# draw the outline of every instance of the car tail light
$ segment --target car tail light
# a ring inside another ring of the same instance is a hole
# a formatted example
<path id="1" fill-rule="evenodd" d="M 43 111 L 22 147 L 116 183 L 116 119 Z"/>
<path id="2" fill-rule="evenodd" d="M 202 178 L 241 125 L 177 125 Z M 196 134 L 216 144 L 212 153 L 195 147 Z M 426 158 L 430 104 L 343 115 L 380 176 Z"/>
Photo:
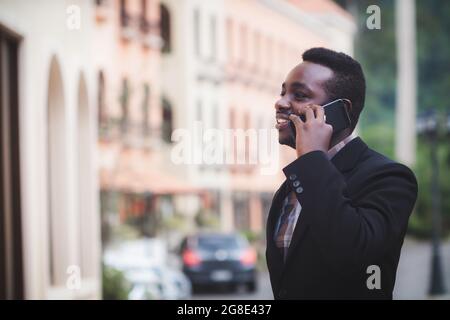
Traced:
<path id="1" fill-rule="evenodd" d="M 241 257 L 241 263 L 246 266 L 250 266 L 255 264 L 257 259 L 255 250 L 251 248 L 247 248 L 249 249 L 246 249 Z"/>
<path id="2" fill-rule="evenodd" d="M 195 251 L 188 249 L 183 252 L 183 260 L 184 264 L 190 267 L 198 266 L 201 262 L 199 255 L 198 255 Z"/>

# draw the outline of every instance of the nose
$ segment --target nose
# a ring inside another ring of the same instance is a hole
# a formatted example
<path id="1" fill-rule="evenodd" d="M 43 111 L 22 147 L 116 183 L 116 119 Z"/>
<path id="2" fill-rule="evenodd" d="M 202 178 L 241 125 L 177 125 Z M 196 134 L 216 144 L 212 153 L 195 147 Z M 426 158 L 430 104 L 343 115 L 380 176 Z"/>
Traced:
<path id="1" fill-rule="evenodd" d="M 286 100 L 285 97 L 283 97 L 276 101 L 275 106 L 276 111 L 282 112 L 286 112 L 287 109 L 291 108 L 290 102 Z"/>

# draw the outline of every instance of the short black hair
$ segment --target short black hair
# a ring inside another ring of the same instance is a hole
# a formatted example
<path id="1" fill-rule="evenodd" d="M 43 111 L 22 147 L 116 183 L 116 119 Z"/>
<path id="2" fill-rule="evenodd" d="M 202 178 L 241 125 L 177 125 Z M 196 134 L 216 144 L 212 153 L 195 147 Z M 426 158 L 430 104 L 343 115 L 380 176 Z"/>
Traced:
<path id="1" fill-rule="evenodd" d="M 352 102 L 352 109 L 350 113 L 351 123 L 351 129 L 353 130 L 358 122 L 359 116 L 364 106 L 366 86 L 365 79 L 361 65 L 355 60 L 347 54 L 320 47 L 309 49 L 302 54 L 303 61 L 319 64 L 329 68 L 334 72 L 334 77 L 325 83 L 325 90 L 330 101 L 341 98 L 348 99 Z"/>

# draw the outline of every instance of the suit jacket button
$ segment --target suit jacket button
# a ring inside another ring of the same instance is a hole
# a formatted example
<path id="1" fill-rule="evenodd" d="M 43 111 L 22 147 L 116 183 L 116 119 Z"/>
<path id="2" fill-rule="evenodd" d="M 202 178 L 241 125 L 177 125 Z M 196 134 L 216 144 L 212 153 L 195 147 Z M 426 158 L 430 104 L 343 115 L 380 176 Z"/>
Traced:
<path id="1" fill-rule="evenodd" d="M 294 174 L 291 174 L 289 177 L 290 180 L 292 181 L 296 179 L 298 177 Z"/>
<path id="2" fill-rule="evenodd" d="M 296 189 L 300 184 L 301 183 L 297 180 L 293 182 L 293 185 Z"/>
<path id="3" fill-rule="evenodd" d="M 298 187 L 298 189 L 297 187 L 295 191 L 297 191 L 295 192 L 299 194 L 303 192 L 303 188 L 301 187 Z"/>
<path id="4" fill-rule="evenodd" d="M 279 293 L 279 297 L 282 298 L 286 297 L 287 293 L 288 292 L 284 289 L 282 289 Z"/>

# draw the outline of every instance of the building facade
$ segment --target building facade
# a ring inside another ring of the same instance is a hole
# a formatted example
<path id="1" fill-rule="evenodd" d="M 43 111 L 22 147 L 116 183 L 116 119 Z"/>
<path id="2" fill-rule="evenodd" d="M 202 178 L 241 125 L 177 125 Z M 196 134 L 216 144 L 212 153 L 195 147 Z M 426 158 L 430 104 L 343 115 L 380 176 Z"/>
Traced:
<path id="1" fill-rule="evenodd" d="M 97 16 L 94 34 L 95 39 L 94 48 L 98 82 L 99 124 L 99 158 L 102 228 L 103 242 L 104 246 L 113 241 L 115 231 L 125 224 L 134 227 L 138 230 L 139 236 L 155 237 L 162 236 L 172 221 L 182 219 L 193 222 L 193 217 L 189 218 L 189 203 L 201 203 L 201 191 L 183 177 L 176 167 L 172 166 L 170 156 L 172 131 L 175 127 L 177 119 L 172 107 L 172 96 L 163 94 L 162 88 L 162 55 L 172 51 L 170 16 L 167 8 L 158 1 L 150 0 L 140 1 L 134 0 L 120 1 L 103 1 L 97 5 Z M 169 245 L 174 245 L 180 240 L 171 236 Z M 174 89 L 181 79 L 175 79 L 173 84 Z"/>
<path id="2" fill-rule="evenodd" d="M 301 53 L 309 47 L 324 46 L 349 53 L 353 52 L 353 38 L 356 28 L 350 15 L 331 1 L 225 0 L 202 1 L 198 0 L 161 0 L 170 15 L 171 51 L 162 54 L 162 94 L 167 96 L 173 107 L 175 117 L 174 128 L 185 128 L 194 136 L 199 125 L 203 128 L 230 129 L 236 134 L 236 130 L 244 130 L 244 138 L 232 137 L 231 143 L 222 145 L 225 153 L 231 153 L 232 162 L 221 164 L 205 164 L 204 157 L 176 169 L 196 186 L 209 191 L 212 199 L 209 211 L 218 213 L 221 230 L 249 230 L 260 234 L 263 229 L 273 193 L 282 181 L 281 168 L 294 159 L 294 153 L 276 144 L 276 169 L 270 174 L 262 174 L 264 164 L 258 158 L 256 162 L 250 162 L 251 147 L 256 143 L 270 144 L 270 130 L 275 128 L 274 104 L 280 91 L 282 81 L 289 70 L 301 61 Z M 204 136 L 194 140 L 193 152 L 204 156 L 204 150 L 208 143 Z M 265 141 L 253 135 L 263 130 L 268 134 Z M 245 159 L 239 164 L 239 158 Z"/>
<path id="3" fill-rule="evenodd" d="M 2 74 L 2 161 L 1 242 L 1 275 L 0 296 L 7 298 L 48 299 L 100 298 L 100 228 L 98 210 L 98 185 L 96 165 L 96 109 L 94 96 L 95 78 L 90 49 L 92 41 L 94 2 L 46 0 L 38 2 L 5 0 L 0 2 L 0 19 Z"/>
<path id="4" fill-rule="evenodd" d="M 73 0 L 12 1 L 3 0 L 0 4 L 1 181 L 0 214 L 0 298 L 57 299 L 101 298 L 101 247 L 108 244 L 115 229 L 124 224 L 133 225 L 143 236 L 162 236 L 161 229 L 172 230 L 178 218 L 184 222 L 181 232 L 166 235 L 170 245 L 177 245 L 181 234 L 192 231 L 199 225 L 218 228 L 225 231 L 249 231 L 262 236 L 272 194 L 283 180 L 280 169 L 294 158 L 294 153 L 272 141 L 275 121 L 274 104 L 286 73 L 301 60 L 301 52 L 312 46 L 324 46 L 351 53 L 355 26 L 347 14 L 329 0 Z M 250 161 L 251 147 L 266 145 L 276 156 L 271 164 Z M 178 162 L 180 137 L 190 142 L 186 149 L 190 156 Z M 207 156 L 211 146 L 222 152 L 212 163 Z M 255 130 L 265 132 L 263 137 L 254 136 Z M 263 174 L 266 166 L 274 166 L 271 172 Z"/>

